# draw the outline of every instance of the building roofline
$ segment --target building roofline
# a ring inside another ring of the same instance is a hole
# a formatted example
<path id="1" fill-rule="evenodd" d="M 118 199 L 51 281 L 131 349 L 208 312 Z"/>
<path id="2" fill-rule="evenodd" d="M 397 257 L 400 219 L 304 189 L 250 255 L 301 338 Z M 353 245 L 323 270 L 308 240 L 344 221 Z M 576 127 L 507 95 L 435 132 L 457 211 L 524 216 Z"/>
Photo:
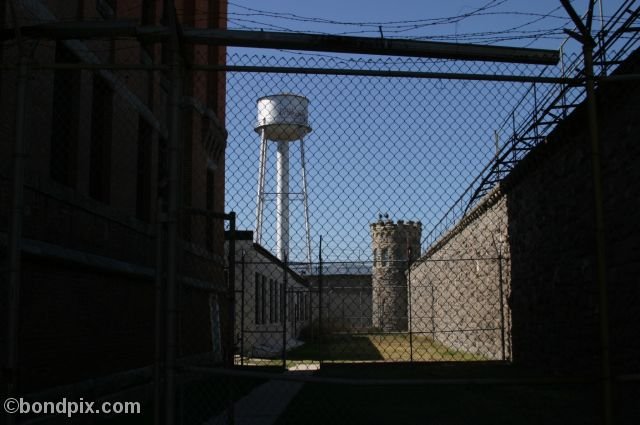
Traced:
<path id="1" fill-rule="evenodd" d="M 254 250 L 267 258 L 279 266 L 285 268 L 284 262 L 277 257 L 267 249 L 258 243 L 253 242 L 252 246 Z M 236 240 L 241 241 L 253 241 L 253 234 L 254 232 L 250 230 L 235 230 Z M 294 279 L 294 280 L 303 285 L 308 287 L 308 283 L 306 279 L 288 266 L 286 266 L 287 270 Z M 230 241 L 230 231 L 225 231 L 225 241 Z"/>

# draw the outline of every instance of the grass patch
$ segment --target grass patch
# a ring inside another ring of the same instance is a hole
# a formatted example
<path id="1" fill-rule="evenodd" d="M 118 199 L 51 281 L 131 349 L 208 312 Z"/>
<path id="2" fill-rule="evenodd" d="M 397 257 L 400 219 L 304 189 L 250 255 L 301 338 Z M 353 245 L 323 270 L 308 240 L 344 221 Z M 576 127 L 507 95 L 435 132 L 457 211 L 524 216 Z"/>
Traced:
<path id="1" fill-rule="evenodd" d="M 309 342 L 291 351 L 287 356 L 289 360 L 360 361 L 461 361 L 485 360 L 484 356 L 453 350 L 425 336 L 415 335 L 411 337 L 407 334 L 364 334 L 360 335 L 347 334 L 327 336 L 323 341 L 315 341 Z"/>

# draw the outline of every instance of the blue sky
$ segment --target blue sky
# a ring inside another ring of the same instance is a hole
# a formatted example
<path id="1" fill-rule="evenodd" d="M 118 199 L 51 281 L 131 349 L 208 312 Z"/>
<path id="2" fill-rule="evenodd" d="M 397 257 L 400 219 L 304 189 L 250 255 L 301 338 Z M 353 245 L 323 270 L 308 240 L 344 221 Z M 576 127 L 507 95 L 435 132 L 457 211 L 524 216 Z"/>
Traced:
<path id="1" fill-rule="evenodd" d="M 360 35 L 378 37 L 381 31 L 385 37 L 438 40 L 445 36 L 447 41 L 464 41 L 473 35 L 472 41 L 544 48 L 556 48 L 563 37 L 557 30 L 570 21 L 558 0 L 450 0 L 446 1 L 404 0 L 388 1 L 344 0 L 305 1 L 295 0 L 272 0 L 267 2 L 251 0 L 231 0 L 229 4 L 229 27 L 236 28 Z M 500 42 L 500 34 L 485 34 L 489 32 L 509 31 L 512 37 L 533 36 L 536 32 L 556 29 L 556 33 L 534 40 L 526 38 Z M 603 0 L 602 7 L 605 16 L 609 15 L 621 4 L 622 0 Z M 587 0 L 575 0 L 571 2 L 580 15 L 585 12 L 588 4 Z M 600 4 L 596 3 L 596 14 L 600 9 Z M 599 26 L 596 18 L 594 29 Z"/>
<path id="2" fill-rule="evenodd" d="M 228 132 L 226 209 L 237 211 L 239 226 L 246 230 L 255 228 L 255 203 L 258 174 L 259 138 L 254 131 L 257 98 L 286 91 L 309 97 L 309 118 L 313 131 L 305 140 L 313 252 L 316 256 L 319 237 L 323 237 L 325 261 L 370 260 L 369 224 L 381 213 L 387 213 L 395 220 L 420 220 L 423 224 L 423 249 L 431 242 L 426 234 L 438 235 L 446 226 L 433 228 L 494 155 L 496 131 L 500 144 L 510 135 L 513 110 L 518 125 L 526 123 L 533 106 L 530 84 L 465 81 L 250 73 L 228 73 L 227 124 Z M 400 0 L 393 2 L 353 0 L 326 0 L 322 2 L 280 0 L 268 1 L 233 0 L 229 4 L 229 28 L 295 31 L 380 37 L 380 27 L 384 36 L 456 42 L 489 43 L 520 47 L 557 48 L 565 37 L 558 33 L 564 27 L 572 27 L 558 1 L 457 1 L 432 1 Z M 372 57 L 250 49 L 230 49 L 229 64 L 275 65 L 304 67 L 388 69 L 534 75 L 560 75 L 560 66 L 550 67 Z M 291 258 L 295 261 L 304 261 L 304 231 L 301 202 L 291 201 Z M 266 204 L 263 245 L 275 252 L 275 203 L 270 198 Z M 291 192 L 300 192 L 299 142 L 291 145 Z M 275 143 L 269 143 L 267 192 L 275 192 Z M 549 86 L 536 86 L 537 101 L 557 88 Z M 620 2 L 606 1 L 605 15 L 612 13 Z M 587 1 L 573 1 L 579 14 L 585 10 Z M 578 48 L 575 42 L 565 45 L 570 54 Z M 461 212 L 454 212 L 446 224 L 451 225 Z"/>

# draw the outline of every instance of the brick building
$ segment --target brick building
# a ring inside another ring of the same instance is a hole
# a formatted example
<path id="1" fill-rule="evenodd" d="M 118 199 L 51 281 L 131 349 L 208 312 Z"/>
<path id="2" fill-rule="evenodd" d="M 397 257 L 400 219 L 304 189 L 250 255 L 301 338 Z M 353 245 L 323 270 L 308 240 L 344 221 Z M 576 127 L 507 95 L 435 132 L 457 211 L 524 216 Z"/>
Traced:
<path id="1" fill-rule="evenodd" d="M 127 39 L 27 40 L 31 65 L 42 65 L 42 69 L 30 68 L 27 82 L 25 140 L 26 146 L 22 253 L 17 370 L 3 369 L 3 386 L 10 373 L 17 378 L 20 394 L 89 381 L 95 383 L 116 376 L 120 385 L 132 385 L 125 376 L 149 376 L 155 356 L 156 274 L 157 255 L 158 215 L 166 203 L 168 86 L 166 70 L 98 69 L 100 65 L 161 64 L 167 61 L 164 44 Z M 185 74 L 181 112 L 182 180 L 182 205 L 200 210 L 219 212 L 224 211 L 225 75 L 221 72 Z M 207 218 L 185 218 L 181 230 L 179 262 L 181 344 L 178 355 L 183 357 L 220 351 L 219 320 L 210 316 L 219 309 L 217 291 L 223 291 L 223 223 Z M 83 1 L 51 0 L 39 2 L 18 2 L 17 14 L 21 25 L 74 21 L 132 20 L 141 26 L 163 25 L 162 0 L 93 0 Z M 11 156 L 16 133 L 17 71 L 7 70 L 0 81 L 0 256 L 3 270 L 0 274 L 0 309 L 3 313 L 0 346 L 4 366 L 10 341 L 5 322 L 8 305 L 7 242 L 12 164 Z M 217 28 L 226 27 L 226 0 L 176 0 L 177 18 L 183 26 Z M 225 47 L 185 46 L 181 55 L 187 63 L 225 63 Z M 14 43 L 4 43 L 0 52 L 2 64 L 17 64 L 19 55 Z M 3 26 L 11 28 L 15 23 L 6 2 L 0 8 Z M 52 64 L 91 64 L 93 68 L 50 68 Z"/>

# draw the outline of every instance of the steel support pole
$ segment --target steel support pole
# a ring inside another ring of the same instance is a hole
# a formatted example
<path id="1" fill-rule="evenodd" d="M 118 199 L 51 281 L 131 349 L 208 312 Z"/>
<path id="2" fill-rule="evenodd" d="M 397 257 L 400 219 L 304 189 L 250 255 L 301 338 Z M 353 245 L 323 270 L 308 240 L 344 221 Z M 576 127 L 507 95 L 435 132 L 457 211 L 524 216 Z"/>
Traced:
<path id="1" fill-rule="evenodd" d="M 505 319 L 504 304 L 503 271 L 503 259 L 502 254 L 500 251 L 498 256 L 499 278 L 499 286 L 500 308 L 500 318 L 501 340 L 501 347 L 502 361 L 506 360 L 506 351 L 505 328 Z"/>
<path id="2" fill-rule="evenodd" d="M 243 249 L 241 259 L 241 304 L 240 308 L 241 312 L 240 322 L 240 363 L 242 367 L 244 364 L 244 344 L 245 334 L 244 336 L 245 328 L 245 280 L 246 254 Z"/>
<path id="3" fill-rule="evenodd" d="M 308 199 L 308 188 L 306 170 L 305 152 L 304 141 L 304 137 L 300 141 L 301 163 L 302 176 L 303 186 L 303 202 L 305 225 L 306 235 L 307 253 L 307 271 L 309 275 L 311 272 L 312 250 L 311 247 L 310 224 L 309 214 Z"/>
<path id="4" fill-rule="evenodd" d="M 19 355 L 19 336 L 22 272 L 21 244 L 23 221 L 24 195 L 24 176 L 26 152 L 25 145 L 25 116 L 26 94 L 28 79 L 28 69 L 25 56 L 21 55 L 18 71 L 16 112 L 15 119 L 15 136 L 12 159 L 13 166 L 8 235 L 8 268 L 9 275 L 8 298 L 8 338 L 7 367 L 8 371 L 7 388 L 7 397 L 17 397 L 19 381 L 19 367 L 18 363 Z M 15 415 L 9 415 L 9 423 L 15 423 Z"/>
<path id="5" fill-rule="evenodd" d="M 288 288 L 287 258 L 285 256 L 282 263 L 283 280 L 282 301 L 282 306 L 283 314 L 282 321 L 283 325 L 282 330 L 282 367 L 286 370 L 286 362 L 287 336 L 288 328 L 287 330 L 288 308 L 287 302 Z"/>
<path id="6" fill-rule="evenodd" d="M 321 235 L 319 240 L 318 259 L 318 294 L 319 304 L 318 311 L 319 309 L 318 318 L 318 330 L 319 340 L 322 345 L 323 343 L 323 308 L 324 310 L 323 301 L 323 268 L 322 245 L 322 237 Z M 323 359 L 321 355 L 321 364 Z M 323 352 L 321 349 L 321 353 Z"/>
<path id="7" fill-rule="evenodd" d="M 172 29 L 172 36 L 169 43 L 170 49 L 170 59 L 168 121 L 168 154 L 169 164 L 168 197 L 167 246 L 167 276 L 166 295 L 167 299 L 166 334 L 166 349 L 165 424 L 170 425 L 176 424 L 176 360 L 178 352 L 177 332 L 178 334 L 178 307 L 177 303 L 178 291 L 178 225 L 180 213 L 181 165 L 180 122 L 182 88 L 181 83 L 181 67 L 174 1 L 169 0 L 164 3 L 168 8 L 167 13 Z"/>
<path id="8" fill-rule="evenodd" d="M 411 247 L 408 247 L 407 252 L 407 257 L 408 257 L 406 274 L 407 278 L 407 295 L 408 317 L 408 330 L 409 334 L 410 356 L 410 362 L 413 363 L 413 338 L 412 315 L 412 303 L 411 280 L 411 272 L 412 256 L 412 252 Z"/>
<path id="9" fill-rule="evenodd" d="M 289 142 L 278 141 L 277 144 L 277 161 L 276 165 L 277 171 L 276 210 L 276 252 L 278 257 L 282 262 L 289 254 Z"/>
<path id="10" fill-rule="evenodd" d="M 599 296 L 599 314 L 600 332 L 603 417 L 605 424 L 613 424 L 612 391 L 612 382 L 610 366 L 610 356 L 608 298 L 606 276 L 604 212 L 604 204 L 600 143 L 598 131 L 597 112 L 594 83 L 593 60 L 593 45 L 585 43 L 583 48 L 586 82 L 586 95 L 590 143 L 591 149 L 591 158 L 594 192 L 596 260 L 596 273 Z"/>
<path id="11" fill-rule="evenodd" d="M 164 267 L 165 263 L 164 230 L 164 218 L 163 203 L 160 199 L 157 204 L 156 217 L 156 266 L 155 287 L 155 353 L 154 376 L 154 425 L 161 425 L 163 424 L 164 387 L 165 379 L 164 372 L 165 349 L 164 342 L 164 313 L 166 309 L 165 300 L 165 272 Z"/>
<path id="12" fill-rule="evenodd" d="M 229 214 L 229 222 L 230 230 L 228 258 L 228 280 L 227 284 L 228 316 L 227 334 L 226 361 L 227 368 L 233 368 L 234 364 L 235 345 L 234 341 L 235 329 L 235 280 L 236 246 L 235 242 L 236 238 L 236 215 L 234 211 Z M 227 378 L 228 394 L 228 424 L 231 425 L 235 424 L 234 381 L 231 376 Z"/>
<path id="13" fill-rule="evenodd" d="M 235 283 L 236 243 L 236 215 L 234 211 L 229 214 L 230 237 L 229 240 L 228 265 L 228 280 L 227 284 L 229 309 L 228 330 L 227 363 L 230 368 L 234 365 L 235 343 Z"/>
<path id="14" fill-rule="evenodd" d="M 258 185 L 256 203 L 256 231 L 254 237 L 254 241 L 260 245 L 262 242 L 262 234 L 265 190 L 266 167 L 267 147 L 267 141 L 264 129 L 261 130 L 260 155 L 259 170 Z"/>

